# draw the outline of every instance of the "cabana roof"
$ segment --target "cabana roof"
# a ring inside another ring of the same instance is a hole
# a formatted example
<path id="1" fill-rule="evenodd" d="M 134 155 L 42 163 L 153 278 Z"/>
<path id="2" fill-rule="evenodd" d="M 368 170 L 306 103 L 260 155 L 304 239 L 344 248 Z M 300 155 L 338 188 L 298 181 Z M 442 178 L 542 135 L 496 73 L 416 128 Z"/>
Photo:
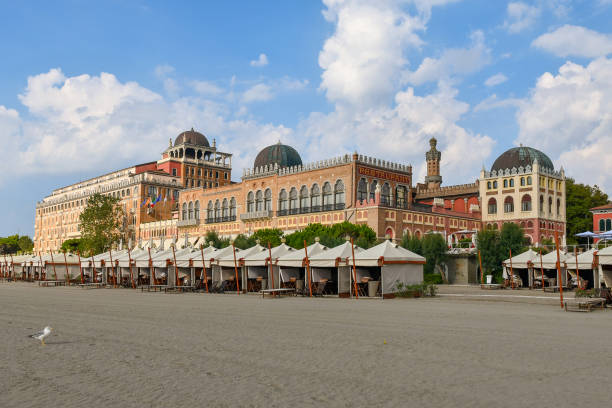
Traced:
<path id="1" fill-rule="evenodd" d="M 267 250 L 249 254 L 244 258 L 244 264 L 247 266 L 266 266 L 271 252 L 273 264 L 278 258 L 296 250 L 282 242 L 279 246 L 272 248 L 271 247 L 271 251 Z"/>
<path id="2" fill-rule="evenodd" d="M 543 267 L 545 269 L 556 269 L 557 255 L 556 249 L 547 254 L 542 256 L 542 262 L 540 263 L 539 255 L 533 262 L 535 268 L 539 268 Z M 559 259 L 561 263 L 565 262 L 568 257 L 568 254 L 560 250 L 559 255 Z"/>
<path id="3" fill-rule="evenodd" d="M 204 268 L 202 257 L 203 254 L 206 260 L 207 255 L 217 250 L 213 246 L 208 246 L 201 249 L 197 247 L 187 247 L 176 252 L 176 259 L 177 267 L 184 268 L 190 267 L 190 261 L 192 266 L 196 268 Z"/>
<path id="4" fill-rule="evenodd" d="M 267 249 L 258 244 L 254 245 L 256 246 L 247 249 L 243 249 L 235 248 L 235 260 L 239 267 L 240 261 L 253 254 L 257 254 L 263 252 L 267 253 Z M 228 267 L 234 267 L 234 252 L 231 246 L 229 246 L 230 251 L 224 255 L 216 258 L 215 259 L 218 265 Z"/>
<path id="5" fill-rule="evenodd" d="M 609 246 L 605 248 L 598 251 L 599 261 L 600 264 L 604 265 L 608 265 L 612 264 L 612 246 Z"/>
<path id="6" fill-rule="evenodd" d="M 387 240 L 386 239 L 383 243 L 359 253 L 356 257 L 356 266 L 381 266 L 385 264 L 404 263 L 425 264 L 427 259 Z"/>
<path id="7" fill-rule="evenodd" d="M 533 263 L 537 259 L 539 262 L 539 253 L 534 251 L 531 248 L 526 251 L 513 257 L 512 258 L 512 268 L 525 269 L 529 267 L 528 263 Z M 505 260 L 502 264 L 507 267 L 510 267 L 510 258 Z"/>
<path id="8" fill-rule="evenodd" d="M 325 248 L 317 254 L 309 257 L 310 265 L 313 267 L 336 267 L 340 265 L 348 265 L 352 264 L 352 246 L 350 242 L 346 242 L 333 248 Z M 355 256 L 364 250 L 358 246 L 354 246 Z"/>
<path id="9" fill-rule="evenodd" d="M 321 245 L 318 241 L 313 244 L 304 249 L 304 248 L 298 250 L 292 251 L 278 258 L 277 264 L 280 266 L 291 267 L 303 267 L 306 259 L 306 250 L 307 248 L 308 256 L 309 258 L 316 255 L 328 247 Z"/>
<path id="10" fill-rule="evenodd" d="M 578 269 L 587 270 L 591 270 L 593 267 L 593 263 L 594 253 L 597 249 L 592 249 L 578 255 L 577 258 L 573 253 L 569 253 L 565 262 L 568 269 L 576 270 L 576 260 L 578 264 Z"/>

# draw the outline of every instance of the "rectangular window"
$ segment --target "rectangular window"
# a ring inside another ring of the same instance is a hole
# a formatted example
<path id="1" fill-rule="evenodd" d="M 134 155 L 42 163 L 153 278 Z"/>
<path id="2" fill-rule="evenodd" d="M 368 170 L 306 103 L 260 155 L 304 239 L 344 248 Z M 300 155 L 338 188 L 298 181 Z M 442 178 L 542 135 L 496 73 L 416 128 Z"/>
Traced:
<path id="1" fill-rule="evenodd" d="M 226 171 L 224 174 L 224 179 L 228 180 L 226 179 L 228 179 L 228 174 Z"/>
<path id="2" fill-rule="evenodd" d="M 177 170 L 178 169 L 174 168 L 172 170 L 172 176 L 177 176 Z"/>
<path id="3" fill-rule="evenodd" d="M 218 179 L 219 177 L 219 173 L 217 170 L 215 173 L 215 178 Z"/>

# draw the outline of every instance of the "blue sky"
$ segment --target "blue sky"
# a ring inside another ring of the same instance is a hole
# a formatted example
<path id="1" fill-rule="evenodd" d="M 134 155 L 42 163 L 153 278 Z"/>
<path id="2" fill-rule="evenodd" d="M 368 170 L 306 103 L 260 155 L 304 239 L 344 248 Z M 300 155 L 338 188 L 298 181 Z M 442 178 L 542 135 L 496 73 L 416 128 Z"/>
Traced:
<path id="1" fill-rule="evenodd" d="M 6 154 L 0 169 L 0 192 L 4 197 L 0 219 L 0 236 L 16 232 L 32 234 L 35 203 L 55 188 L 136 163 L 157 159 L 171 138 L 192 126 L 216 141 L 220 149 L 234 153 L 233 180 L 239 180 L 244 167 L 250 167 L 258 150 L 279 140 L 297 147 L 305 162 L 332 157 L 352 151 L 413 165 L 415 183 L 424 177 L 423 159 L 429 137 L 437 136 L 443 155 L 444 184 L 474 182 L 483 164 L 488 167 L 501 152 L 520 143 L 542 149 L 573 178 L 611 190 L 612 155 L 604 149 L 612 143 L 612 36 L 609 25 L 612 15 L 612 0 L 538 0 L 528 1 L 438 0 L 210 1 L 129 1 L 93 2 L 78 1 L 0 2 L 0 56 L 0 139 Z"/>

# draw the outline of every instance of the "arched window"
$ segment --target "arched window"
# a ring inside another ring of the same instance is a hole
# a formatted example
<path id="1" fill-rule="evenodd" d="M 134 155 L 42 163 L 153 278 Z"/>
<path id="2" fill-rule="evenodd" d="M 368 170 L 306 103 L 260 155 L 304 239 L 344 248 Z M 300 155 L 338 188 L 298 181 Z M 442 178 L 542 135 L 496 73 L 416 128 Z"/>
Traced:
<path id="1" fill-rule="evenodd" d="M 264 210 L 272 210 L 272 204 L 271 206 L 272 198 L 272 193 L 270 189 L 269 188 L 265 190 L 264 197 Z"/>
<path id="2" fill-rule="evenodd" d="M 544 203 L 544 199 L 543 195 L 540 195 L 540 212 L 543 213 L 545 212 Z"/>
<path id="3" fill-rule="evenodd" d="M 344 184 L 342 180 L 337 180 L 334 187 L 334 194 L 335 208 L 338 209 L 343 209 L 345 204 L 345 197 Z"/>
<path id="4" fill-rule="evenodd" d="M 496 189 L 498 188 L 498 183 L 497 181 L 493 181 L 493 188 Z"/>
<path id="5" fill-rule="evenodd" d="M 226 220 L 227 222 L 229 215 L 229 204 L 227 198 L 224 198 L 222 204 L 222 216 L 225 222 Z"/>
<path id="6" fill-rule="evenodd" d="M 188 206 L 188 219 L 193 219 L 193 211 L 194 207 L 193 206 L 193 202 L 190 202 Z"/>
<path id="7" fill-rule="evenodd" d="M 599 222 L 599 232 L 604 232 L 605 230 L 605 221 L 604 219 L 600 219 Z"/>
<path id="8" fill-rule="evenodd" d="M 311 209 L 313 212 L 320 211 L 321 201 L 320 190 L 318 184 L 314 184 L 311 189 Z"/>
<path id="9" fill-rule="evenodd" d="M 509 181 L 509 185 L 510 187 L 514 187 L 514 179 L 510 179 Z"/>
<path id="10" fill-rule="evenodd" d="M 207 220 L 211 220 L 214 218 L 213 205 L 212 201 L 209 201 L 207 207 Z"/>
<path id="11" fill-rule="evenodd" d="M 252 213 L 254 210 L 254 196 L 253 192 L 249 192 L 247 196 L 247 213 Z"/>
<path id="12" fill-rule="evenodd" d="M 531 176 L 527 176 L 527 185 L 532 185 L 532 178 Z"/>
<path id="13" fill-rule="evenodd" d="M 553 212 L 553 210 L 552 205 L 553 207 L 553 202 L 552 197 L 549 197 L 548 210 L 548 212 L 551 216 Z"/>
<path id="14" fill-rule="evenodd" d="M 489 189 L 490 190 L 492 186 L 491 182 L 489 182 L 491 181 L 487 182 L 487 189 Z"/>
<path id="15" fill-rule="evenodd" d="M 390 205 L 390 187 L 388 183 L 384 183 L 381 190 L 381 204 L 386 205 Z"/>
<path id="16" fill-rule="evenodd" d="M 396 187 L 395 197 L 396 201 L 396 207 L 401 208 L 407 208 L 406 203 L 406 187 L 402 186 L 397 186 L 399 187 Z"/>
<path id="17" fill-rule="evenodd" d="M 490 198 L 488 202 L 488 214 L 496 214 L 497 212 L 497 203 L 495 198 Z"/>
<path id="18" fill-rule="evenodd" d="M 521 202 L 521 211 L 531 211 L 532 209 L 531 196 L 528 194 L 526 194 L 522 197 Z"/>
<path id="19" fill-rule="evenodd" d="M 509 180 L 505 179 L 503 181 L 503 187 L 506 188 L 508 187 L 508 181 Z"/>
<path id="20" fill-rule="evenodd" d="M 300 207 L 302 212 L 306 212 L 309 207 L 309 198 L 308 189 L 306 186 L 302 186 L 300 192 Z"/>
<path id="21" fill-rule="evenodd" d="M 366 201 L 367 199 L 367 181 L 363 178 L 361 178 L 358 184 L 357 195 L 357 200 L 361 202 Z"/>
<path id="22" fill-rule="evenodd" d="M 329 182 L 325 182 L 323 186 L 323 202 L 324 210 L 328 210 L 331 209 L 333 203 L 332 188 Z"/>
<path id="23" fill-rule="evenodd" d="M 182 205 L 182 219 L 185 220 L 187 219 L 187 205 L 188 204 L 184 203 Z"/>
<path id="24" fill-rule="evenodd" d="M 504 211 L 505 213 L 509 213 L 514 212 L 513 198 L 510 196 L 509 196 L 505 198 L 504 203 Z"/>
<path id="25" fill-rule="evenodd" d="M 292 187 L 289 194 L 289 205 L 290 213 L 293 214 L 297 214 L 298 212 L 298 193 L 296 188 Z"/>
<path id="26" fill-rule="evenodd" d="M 370 200 L 374 200 L 375 199 L 375 195 L 377 184 L 378 184 L 376 180 L 373 180 L 370 184 Z"/>
<path id="27" fill-rule="evenodd" d="M 278 207 L 280 215 L 285 215 L 288 209 L 288 197 L 287 193 L 285 189 L 282 189 L 279 194 L 279 207 Z"/>
<path id="28" fill-rule="evenodd" d="M 525 179 L 526 178 L 522 177 L 520 179 L 520 186 L 525 186 Z"/>
<path id="29" fill-rule="evenodd" d="M 195 202 L 194 213 L 195 219 L 198 220 L 200 219 L 200 205 L 199 201 L 197 201 Z"/>
<path id="30" fill-rule="evenodd" d="M 528 221 L 527 224 L 527 228 L 533 228 L 533 223 L 532 221 Z"/>
<path id="31" fill-rule="evenodd" d="M 610 219 L 606 219 L 606 231 L 608 231 L 612 230 L 612 220 Z"/>
<path id="32" fill-rule="evenodd" d="M 214 212 L 215 214 L 215 220 L 218 221 L 221 217 L 221 210 L 220 201 L 217 199 L 215 202 Z"/>
<path id="33" fill-rule="evenodd" d="M 234 221 L 236 218 L 236 201 L 234 197 L 232 197 L 230 201 L 230 213 L 231 221 Z"/>
<path id="34" fill-rule="evenodd" d="M 557 199 L 556 206 L 556 212 L 559 217 L 560 214 L 560 208 L 561 204 L 560 203 L 560 199 Z"/>
<path id="35" fill-rule="evenodd" d="M 258 211 L 262 211 L 264 202 L 263 201 L 263 194 L 261 190 L 259 190 L 256 192 L 255 203 L 255 210 Z"/>

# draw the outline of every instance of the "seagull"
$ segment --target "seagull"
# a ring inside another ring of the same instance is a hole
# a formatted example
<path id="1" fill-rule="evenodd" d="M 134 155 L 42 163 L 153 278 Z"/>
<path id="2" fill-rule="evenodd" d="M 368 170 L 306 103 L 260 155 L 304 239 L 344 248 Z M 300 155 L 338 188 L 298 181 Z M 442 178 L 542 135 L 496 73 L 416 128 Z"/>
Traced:
<path id="1" fill-rule="evenodd" d="M 43 331 L 30 335 L 29 337 L 34 338 L 41 341 L 41 343 L 44 347 L 45 344 L 44 339 L 50 335 L 53 329 L 51 327 L 47 326 L 43 329 Z"/>

